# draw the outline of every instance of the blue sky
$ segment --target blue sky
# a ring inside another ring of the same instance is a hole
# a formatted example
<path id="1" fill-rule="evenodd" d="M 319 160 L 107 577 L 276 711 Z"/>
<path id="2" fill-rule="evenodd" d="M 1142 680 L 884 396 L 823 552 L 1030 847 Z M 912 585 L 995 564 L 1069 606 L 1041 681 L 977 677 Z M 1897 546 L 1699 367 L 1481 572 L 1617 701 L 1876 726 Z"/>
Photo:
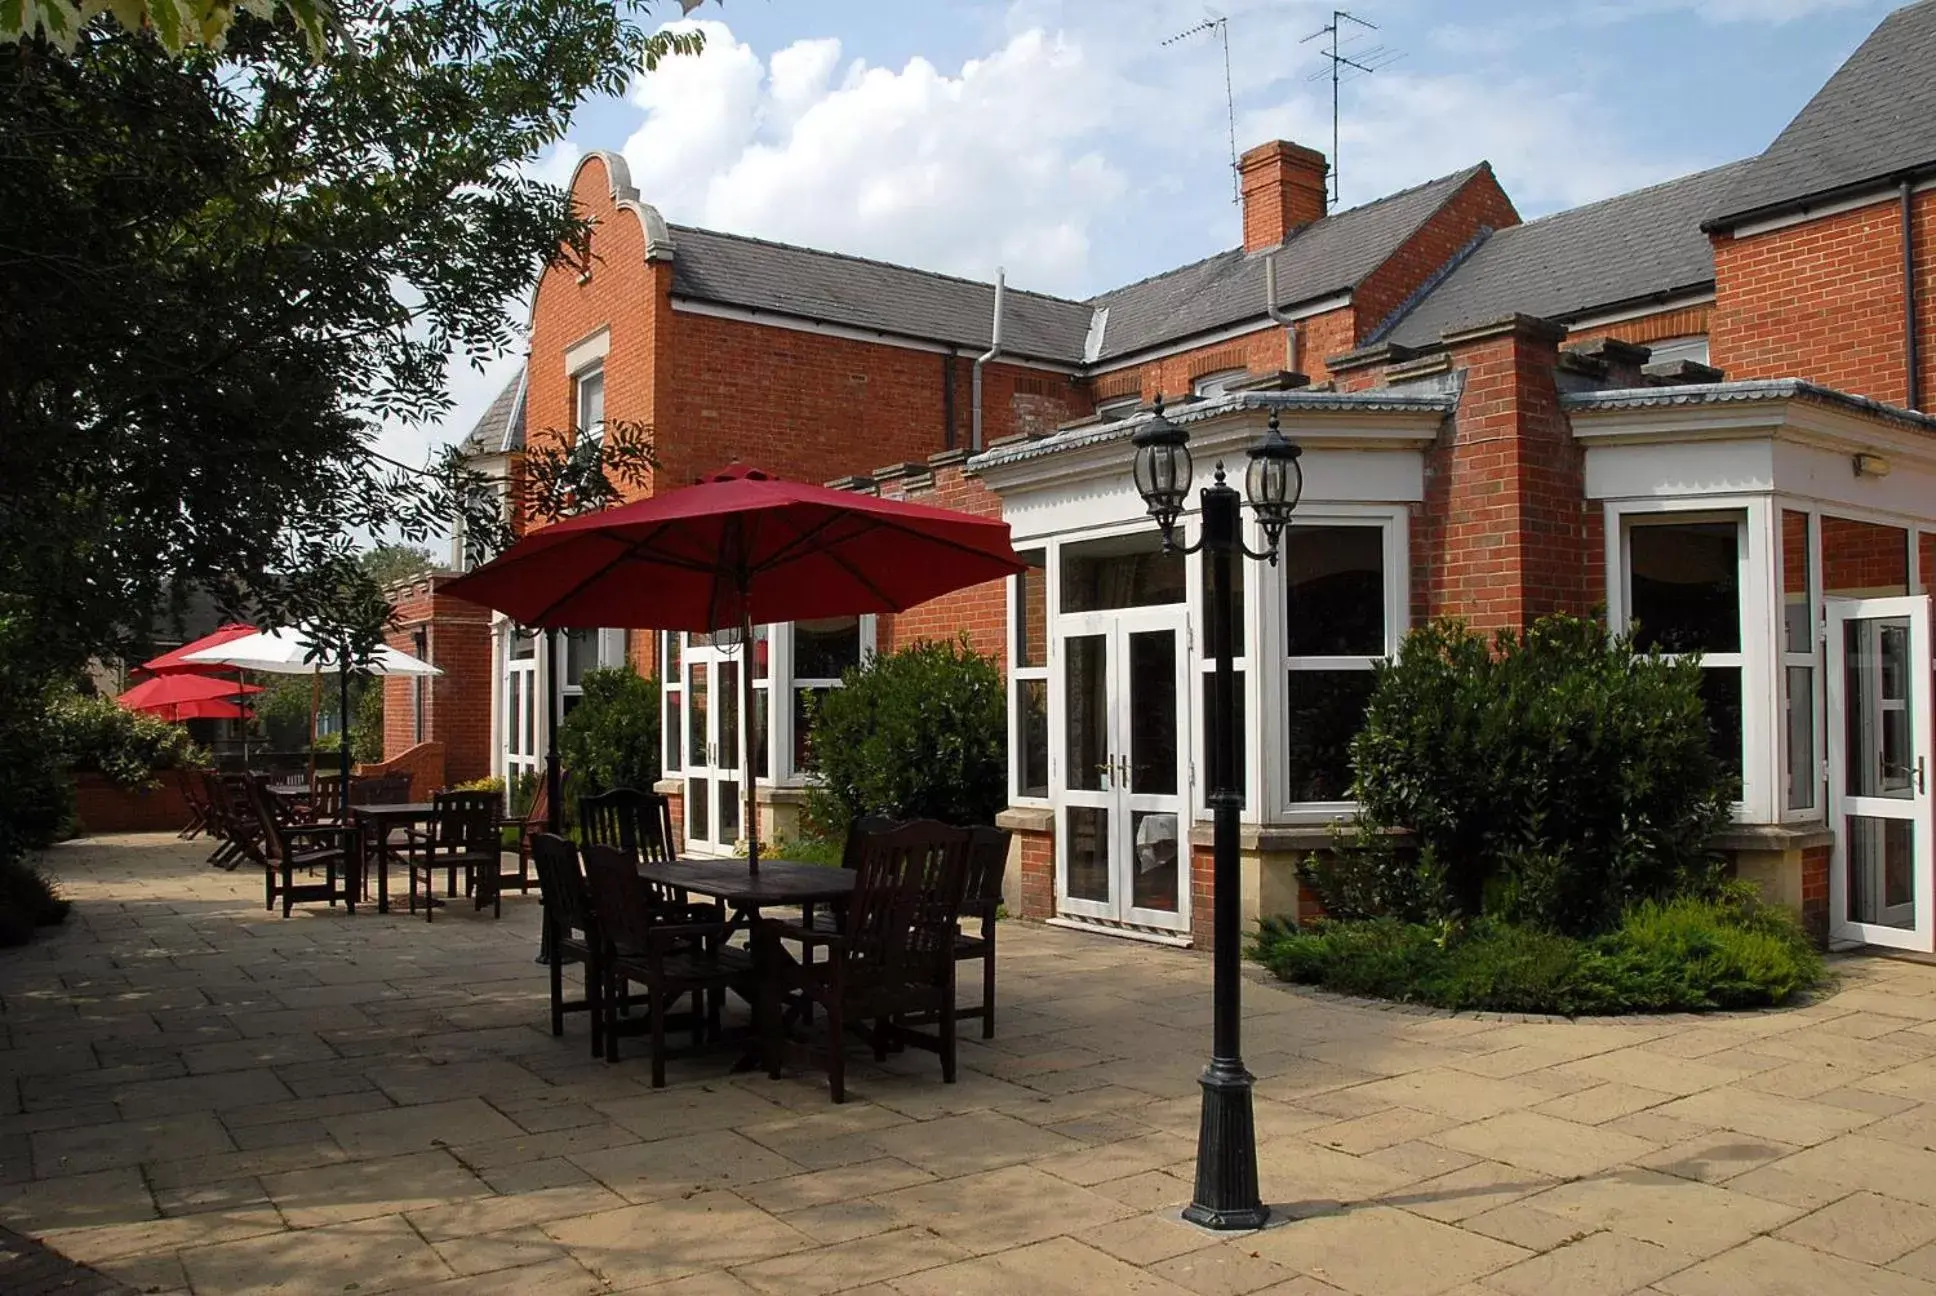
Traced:
<path id="1" fill-rule="evenodd" d="M 1209 10 L 1198 0 L 707 0 L 692 14 L 709 36 L 705 55 L 664 65 L 624 97 L 587 105 L 565 144 L 532 168 L 560 181 L 587 148 L 623 151 L 643 196 L 670 219 L 988 278 L 1005 265 L 1011 285 L 1083 297 L 1235 245 L 1241 229 L 1230 195 L 1222 51 L 1206 36 L 1165 48 L 1161 39 L 1201 21 Z M 1404 57 L 1343 87 L 1342 204 L 1349 207 L 1487 158 L 1526 218 L 1759 152 L 1893 6 L 1866 0 L 1361 0 L 1351 11 L 1379 25 L 1356 48 L 1382 43 Z M 1298 41 L 1328 21 L 1330 0 L 1222 0 L 1230 31 L 1239 149 L 1280 135 L 1330 152 L 1329 90 L 1314 43 Z M 479 373 L 453 365 L 454 412 L 441 428 L 386 428 L 385 449 L 415 457 L 428 444 L 462 434 L 519 362 L 509 356 Z M 654 14 L 674 19 L 678 4 L 660 0 Z"/>

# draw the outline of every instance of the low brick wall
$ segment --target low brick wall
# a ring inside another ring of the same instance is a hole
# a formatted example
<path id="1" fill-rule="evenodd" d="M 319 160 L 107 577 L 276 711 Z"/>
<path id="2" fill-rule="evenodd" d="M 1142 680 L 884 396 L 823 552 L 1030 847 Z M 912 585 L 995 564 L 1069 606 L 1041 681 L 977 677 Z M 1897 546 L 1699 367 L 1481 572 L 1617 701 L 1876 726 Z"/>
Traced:
<path id="1" fill-rule="evenodd" d="M 75 774 L 76 814 L 80 835 L 133 832 L 177 831 L 188 824 L 192 815 L 180 791 L 179 776 L 174 770 L 159 773 L 160 785 L 154 788 L 132 791 L 118 787 L 100 774 L 83 772 Z"/>
<path id="2" fill-rule="evenodd" d="M 381 762 L 359 764 L 354 768 L 357 777 L 374 777 L 408 772 L 412 779 L 412 796 L 427 800 L 432 793 L 447 788 L 445 743 L 433 740 L 416 744 Z"/>

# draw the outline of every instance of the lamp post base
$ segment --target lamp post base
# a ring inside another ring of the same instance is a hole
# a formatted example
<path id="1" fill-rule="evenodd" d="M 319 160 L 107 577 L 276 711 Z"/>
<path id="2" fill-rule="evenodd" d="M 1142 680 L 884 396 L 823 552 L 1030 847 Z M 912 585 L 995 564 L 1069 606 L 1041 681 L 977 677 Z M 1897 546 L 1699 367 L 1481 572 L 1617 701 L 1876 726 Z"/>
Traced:
<path id="1" fill-rule="evenodd" d="M 1270 1211 L 1260 1200 L 1256 1160 L 1252 1094 L 1253 1078 L 1238 1060 L 1214 1059 L 1201 1075 L 1202 1107 L 1194 1198 L 1181 1214 L 1184 1220 L 1208 1229 L 1227 1231 L 1262 1229 L 1270 1219 Z"/>

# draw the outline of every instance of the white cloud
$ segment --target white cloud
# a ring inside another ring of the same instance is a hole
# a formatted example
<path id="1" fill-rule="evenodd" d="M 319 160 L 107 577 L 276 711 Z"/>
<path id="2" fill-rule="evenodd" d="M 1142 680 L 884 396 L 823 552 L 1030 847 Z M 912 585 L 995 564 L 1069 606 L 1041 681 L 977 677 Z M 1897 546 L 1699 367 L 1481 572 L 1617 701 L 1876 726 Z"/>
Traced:
<path id="1" fill-rule="evenodd" d="M 1002 264 L 1017 283 L 1049 290 L 1078 291 L 1087 285 L 1091 222 L 1124 191 L 1124 178 L 1098 147 L 1118 83 L 1088 61 L 1079 45 L 1031 28 L 951 72 L 917 56 L 897 70 L 843 59 L 840 42 L 828 38 L 794 43 L 763 59 L 721 23 L 706 22 L 706 50 L 697 58 L 664 63 L 633 92 L 647 119 L 623 147 L 638 187 L 671 220 L 878 257 L 986 279 Z"/>

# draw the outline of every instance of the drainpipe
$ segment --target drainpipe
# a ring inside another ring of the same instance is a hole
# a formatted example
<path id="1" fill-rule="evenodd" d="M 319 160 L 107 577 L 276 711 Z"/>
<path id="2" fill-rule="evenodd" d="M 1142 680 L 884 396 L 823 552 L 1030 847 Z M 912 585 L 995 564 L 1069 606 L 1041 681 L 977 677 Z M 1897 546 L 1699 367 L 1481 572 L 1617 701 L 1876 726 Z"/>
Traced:
<path id="1" fill-rule="evenodd" d="M 984 364 L 996 358 L 1001 353 L 1005 276 L 1004 270 L 998 267 L 995 289 L 990 348 L 973 361 L 972 387 L 971 452 L 980 453 L 984 448 L 983 423 L 982 373 Z"/>
<path id="2" fill-rule="evenodd" d="M 1920 410 L 1919 353 L 1917 332 L 1918 326 L 1916 303 L 1916 267 L 1914 247 L 1913 182 L 1905 177 L 1900 186 L 1904 305 L 1906 391 L 1906 409 Z"/>
<path id="3" fill-rule="evenodd" d="M 1267 313 L 1269 318 L 1285 327 L 1286 336 L 1285 368 L 1287 372 L 1299 372 L 1300 333 L 1297 319 L 1281 309 L 1277 302 L 1277 281 L 1275 267 L 1275 251 L 1265 258 Z"/>

